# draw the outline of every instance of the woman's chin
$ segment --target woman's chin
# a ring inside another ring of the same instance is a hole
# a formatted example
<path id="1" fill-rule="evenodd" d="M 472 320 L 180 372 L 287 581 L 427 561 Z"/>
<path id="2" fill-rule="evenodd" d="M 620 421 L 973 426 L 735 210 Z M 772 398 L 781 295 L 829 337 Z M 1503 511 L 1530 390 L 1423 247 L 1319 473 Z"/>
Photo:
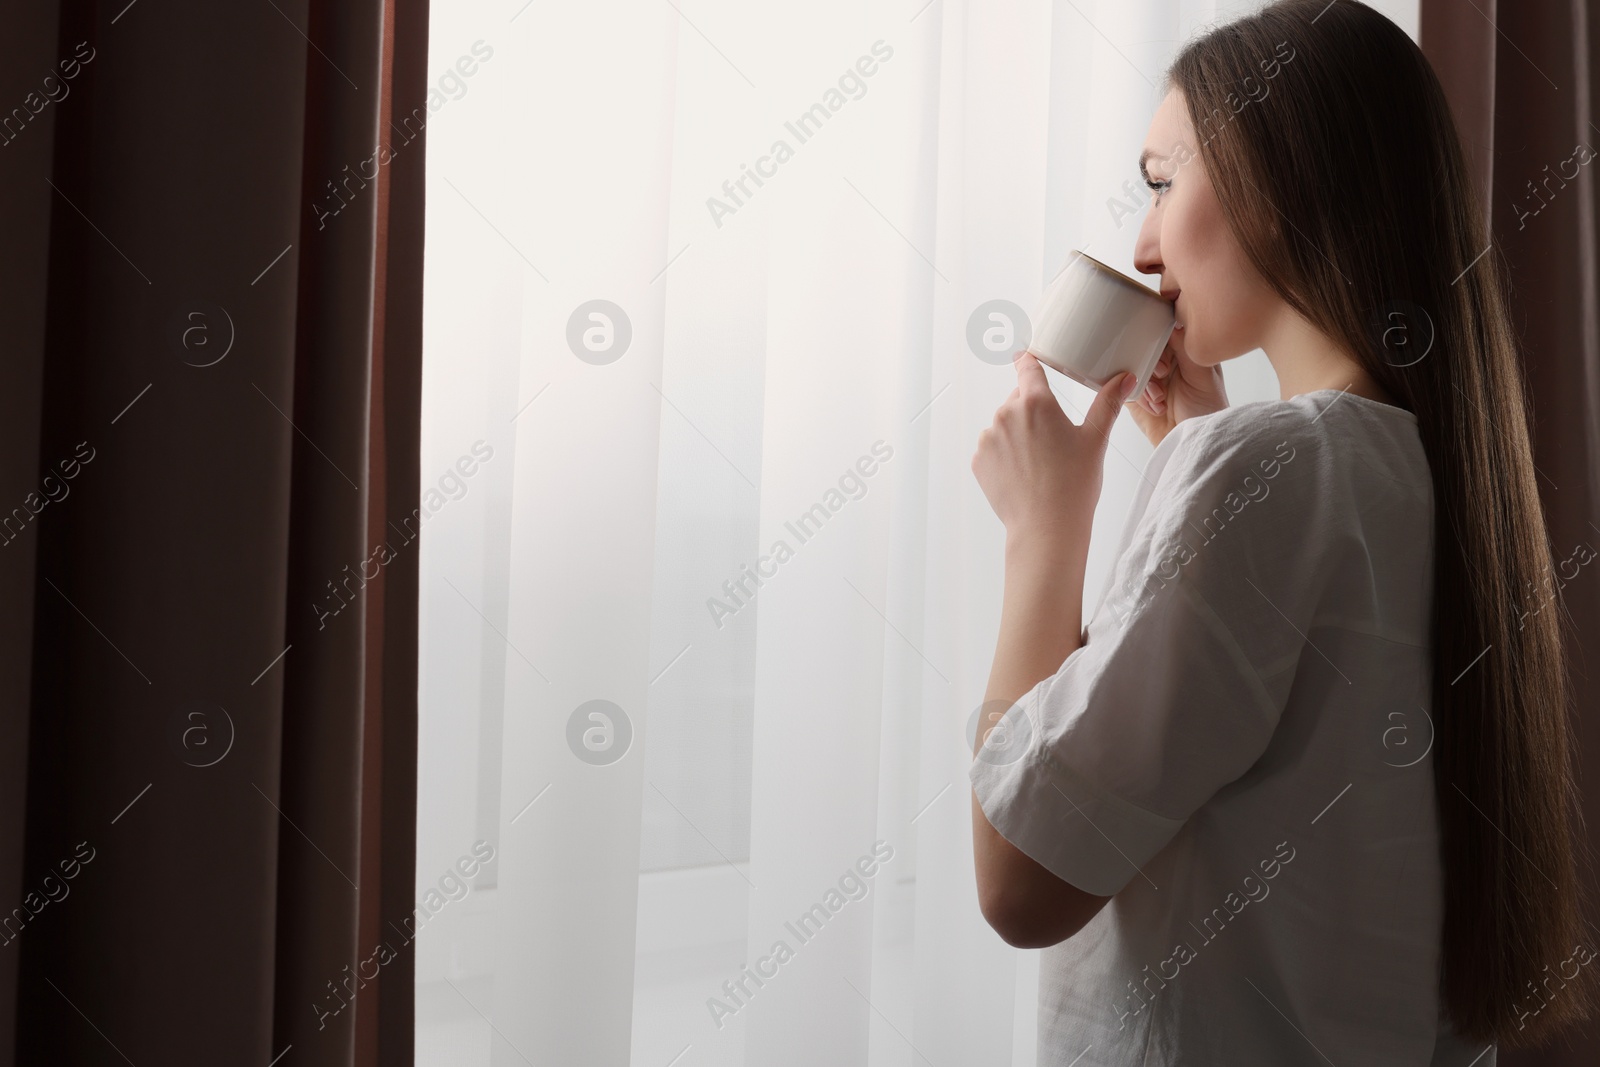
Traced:
<path id="1" fill-rule="evenodd" d="M 1208 342 L 1203 332 L 1197 333 L 1193 324 L 1174 330 L 1169 339 L 1169 346 L 1177 356 L 1201 367 L 1212 368 L 1233 356 L 1227 354 L 1218 354 Z"/>
<path id="2" fill-rule="evenodd" d="M 1197 362 L 1191 329 L 1186 326 L 1175 328 L 1170 336 L 1168 344 L 1176 355 L 1182 358 Z"/>

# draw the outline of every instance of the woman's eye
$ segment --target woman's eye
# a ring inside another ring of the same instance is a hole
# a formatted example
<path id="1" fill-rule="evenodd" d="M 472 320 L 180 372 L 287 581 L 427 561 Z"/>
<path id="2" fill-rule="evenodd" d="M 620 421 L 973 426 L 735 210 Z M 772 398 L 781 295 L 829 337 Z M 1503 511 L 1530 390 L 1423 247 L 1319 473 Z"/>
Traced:
<path id="1" fill-rule="evenodd" d="M 1152 190 L 1154 200 L 1159 201 L 1161 193 L 1169 189 L 1171 184 L 1169 180 L 1148 180 L 1146 183 L 1147 187 Z"/>

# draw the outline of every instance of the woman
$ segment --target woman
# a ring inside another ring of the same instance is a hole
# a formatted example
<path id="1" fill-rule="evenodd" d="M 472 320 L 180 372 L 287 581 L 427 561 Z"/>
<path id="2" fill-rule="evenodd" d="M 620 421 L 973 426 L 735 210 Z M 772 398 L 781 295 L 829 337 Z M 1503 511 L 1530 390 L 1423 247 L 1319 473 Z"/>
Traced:
<path id="1" fill-rule="evenodd" d="M 1285 0 L 1197 39 L 1176 60 L 1140 162 L 1154 197 L 1134 258 L 1174 302 L 1179 327 L 1132 416 L 1155 445 L 1101 603 L 1080 635 L 1083 573 L 1107 440 L 1125 381 L 1108 382 L 1079 426 L 1063 414 L 1032 355 L 1017 360 L 1018 385 L 980 438 L 972 469 L 1006 530 L 1004 610 L 972 775 L 975 861 L 982 914 L 1009 944 L 1046 949 L 1041 959 L 1040 1062 L 1054 1064 L 1494 1064 L 1496 1045 L 1530 1044 L 1589 1011 L 1597 942 L 1580 913 L 1571 832 L 1574 804 L 1558 611 L 1528 612 L 1523 590 L 1543 587 L 1553 561 L 1535 485 L 1520 372 L 1503 289 L 1443 92 L 1418 48 L 1386 18 L 1352 0 Z M 1260 347 L 1274 365 L 1283 399 L 1228 407 L 1219 364 Z"/>

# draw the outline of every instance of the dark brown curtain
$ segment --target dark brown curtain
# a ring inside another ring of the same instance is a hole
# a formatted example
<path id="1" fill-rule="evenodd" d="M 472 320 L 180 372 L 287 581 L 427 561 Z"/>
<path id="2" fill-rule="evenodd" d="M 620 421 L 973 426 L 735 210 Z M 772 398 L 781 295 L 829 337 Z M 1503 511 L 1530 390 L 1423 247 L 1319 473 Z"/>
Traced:
<path id="1" fill-rule="evenodd" d="M 109 0 L 41 0 L 11 9 L 0 44 L 0 305 L 6 328 L 0 392 L 0 1064 L 409 1064 L 412 1059 L 412 955 L 408 937 L 414 887 L 417 543 L 378 564 L 373 547 L 418 504 L 424 144 L 419 130 L 393 134 L 389 116 L 426 98 L 426 0 Z"/>
<path id="2" fill-rule="evenodd" d="M 1596 176 L 1600 155 L 1600 13 L 1586 0 L 1498 4 L 1493 0 L 1421 0 L 1421 44 L 1448 91 L 1482 189 L 1493 236 L 1492 250 L 1509 268 L 1533 405 L 1536 464 L 1557 561 L 1570 559 L 1579 545 L 1600 552 L 1600 237 Z M 1529 596 L 1534 603 L 1546 599 L 1565 616 L 1580 743 L 1576 756 L 1583 783 L 1589 851 L 1600 856 L 1600 621 L 1600 561 Z M 1600 1063 L 1600 1019 L 1552 1048 L 1500 1053 L 1501 1067 L 1579 1067 Z M 1589 920 L 1597 932 L 1587 947 L 1600 950 L 1600 922 L 1591 906 Z M 1599 900 L 1591 874 L 1590 900 Z"/>

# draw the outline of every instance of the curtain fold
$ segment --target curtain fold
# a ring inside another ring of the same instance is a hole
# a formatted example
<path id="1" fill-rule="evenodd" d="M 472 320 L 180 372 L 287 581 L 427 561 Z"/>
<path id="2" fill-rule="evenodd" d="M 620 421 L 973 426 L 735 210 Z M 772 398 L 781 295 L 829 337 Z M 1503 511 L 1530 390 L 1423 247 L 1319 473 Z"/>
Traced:
<path id="1" fill-rule="evenodd" d="M 44 105 L 36 116 L 8 129 L 0 119 L 0 200 L 10 208 L 0 213 L 0 320 L 7 324 L 7 354 L 0 367 L 0 499 L 8 510 L 38 488 L 40 407 L 52 198 L 57 195 L 41 177 L 49 173 L 56 112 Z M 31 678 L 36 539 L 20 535 L 0 517 L 0 601 L 10 609 L 0 614 L 0 910 L 24 899 L 23 856 L 26 835 L 25 806 L 28 778 L 28 709 Z M 57 12 L 53 1 L 19 7 L 0 43 L 0 99 L 22 101 L 35 87 L 36 72 L 50 71 L 56 62 Z M 0 1066 L 14 1064 L 19 954 L 1 917 L 0 936 L 8 940 L 0 949 Z"/>
<path id="2" fill-rule="evenodd" d="M 1514 319 L 1521 338 L 1531 401 L 1535 460 L 1555 561 L 1569 560 L 1580 546 L 1600 551 L 1600 248 L 1596 170 L 1600 165 L 1600 15 L 1584 0 L 1545 4 L 1482 4 L 1474 14 L 1452 0 L 1422 0 L 1421 44 L 1444 84 L 1486 197 L 1492 236 L 1490 255 L 1500 255 L 1510 271 Z M 1583 786 L 1586 849 L 1600 856 L 1600 724 L 1600 577 L 1585 566 L 1569 580 L 1564 571 L 1514 609 L 1559 609 L 1564 621 L 1578 739 L 1574 756 Z M 1600 1020 L 1575 1031 L 1561 1047 L 1500 1053 L 1504 1067 L 1562 1067 L 1593 1063 L 1600 1055 Z M 1600 930 L 1590 906 L 1591 927 Z"/>
<path id="3" fill-rule="evenodd" d="M 417 508 L 422 188 L 422 149 L 377 162 L 380 124 L 425 96 L 427 4 L 377 0 L 233 5 L 64 2 L 33 5 L 6 34 L 0 88 L 0 179 L 14 209 L 0 253 L 12 348 L 3 366 L 0 579 L 9 605 L 0 655 L 7 804 L 0 825 L 0 910 L 12 908 L 0 959 L 1 1064 L 273 1062 L 343 1065 L 411 1062 L 411 948 L 385 928 L 410 920 L 414 848 L 416 547 L 373 572 L 374 543 Z M 380 938 L 397 950 L 380 966 L 361 967 Z M 5 124 L 13 104 L 38 117 Z"/>

